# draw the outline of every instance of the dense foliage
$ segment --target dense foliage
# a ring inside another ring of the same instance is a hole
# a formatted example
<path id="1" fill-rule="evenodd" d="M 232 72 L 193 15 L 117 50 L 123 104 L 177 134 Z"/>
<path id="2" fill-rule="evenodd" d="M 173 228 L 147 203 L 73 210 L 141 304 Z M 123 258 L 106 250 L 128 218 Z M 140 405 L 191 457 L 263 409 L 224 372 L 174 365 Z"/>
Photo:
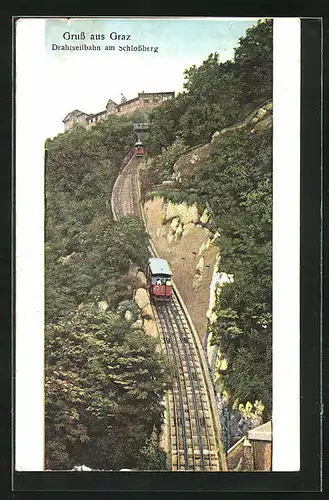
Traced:
<path id="1" fill-rule="evenodd" d="M 271 129 L 263 134 L 252 136 L 246 131 L 238 130 L 218 142 L 205 169 L 199 172 L 194 179 L 201 200 L 208 199 L 220 234 L 219 244 L 221 257 L 219 271 L 233 274 L 234 282 L 224 286 L 217 300 L 216 312 L 218 320 L 211 326 L 213 336 L 211 341 L 219 345 L 222 354 L 228 362 L 228 367 L 222 374 L 225 385 L 231 395 L 232 399 L 239 398 L 241 402 L 262 400 L 265 406 L 265 417 L 271 414 L 271 375 L 272 335 L 271 320 L 272 298 L 272 257 L 271 234 L 272 206 L 272 146 Z"/>
<path id="2" fill-rule="evenodd" d="M 123 467 L 144 469 L 148 467 L 148 460 L 154 456 L 161 457 L 155 440 L 150 456 L 146 454 L 144 449 L 149 443 L 154 427 L 160 428 L 163 408 L 159 405 L 165 389 L 165 364 L 155 350 L 156 344 L 155 340 L 137 329 L 132 332 L 128 324 L 117 315 L 112 316 L 92 304 L 78 306 L 77 311 L 55 324 L 48 325 L 46 332 L 47 337 L 46 348 L 47 361 L 46 382 L 46 437 L 48 468 L 70 468 L 78 464 L 85 464 L 94 469 L 118 469 Z M 162 461 L 162 468 L 167 468 Z"/>
<path id="3" fill-rule="evenodd" d="M 201 212 L 207 206 L 212 213 L 211 230 L 220 233 L 219 248 L 221 257 L 219 271 L 234 275 L 234 282 L 223 287 L 217 300 L 215 310 L 217 321 L 211 325 L 212 339 L 228 362 L 228 367 L 221 375 L 224 386 L 231 397 L 231 404 L 237 399 L 241 402 L 260 400 L 265 404 L 264 419 L 271 415 L 271 367 L 272 345 L 271 312 L 272 269 L 271 264 L 272 180 L 272 135 L 270 126 L 259 133 L 250 134 L 251 127 L 234 128 L 234 124 L 245 124 L 250 113 L 266 100 L 272 98 L 272 22 L 266 19 L 247 30 L 245 37 L 241 37 L 232 62 L 219 63 L 218 54 L 210 54 L 200 67 L 193 66 L 185 72 L 185 92 L 152 113 L 151 118 L 153 124 L 149 140 L 150 150 L 158 154 L 160 145 L 165 143 L 169 150 L 155 157 L 144 177 L 143 186 L 151 192 L 150 179 L 155 184 L 171 177 L 176 157 L 170 154 L 177 143 L 187 147 L 209 141 L 216 130 L 231 127 L 230 131 L 216 140 L 211 147 L 211 153 L 195 173 L 165 190 L 165 196 L 175 202 L 198 203 Z"/>
<path id="4" fill-rule="evenodd" d="M 144 196 L 153 186 L 162 182 L 162 181 L 170 179 L 173 172 L 172 168 L 175 163 L 179 158 L 187 149 L 185 143 L 181 139 L 177 139 L 170 145 L 165 149 L 163 149 L 161 154 L 156 156 L 152 160 L 152 167 L 147 170 L 147 175 L 142 176 L 142 196 Z"/>
<path id="5" fill-rule="evenodd" d="M 127 271 L 132 263 L 143 268 L 148 257 L 148 237 L 139 218 L 127 217 L 117 222 L 113 221 L 108 201 L 124 155 L 133 145 L 132 122 L 125 118 L 111 117 L 90 130 L 78 127 L 47 142 L 48 156 L 46 167 L 46 372 L 46 467 L 52 469 L 65 469 L 81 464 L 97 469 L 165 467 L 162 452 L 158 449 L 157 441 L 163 410 L 161 403 L 168 380 L 166 363 L 157 352 L 154 339 L 138 329 L 133 330 L 122 314 L 122 305 L 131 299 L 134 282 Z"/>
<path id="6" fill-rule="evenodd" d="M 152 128 L 147 144 L 150 153 L 159 153 L 162 144 L 168 145 L 173 143 L 175 139 L 180 138 L 189 146 L 209 141 L 214 131 L 233 125 L 243 120 L 254 107 L 272 96 L 272 20 L 260 22 L 247 30 L 245 36 L 241 37 L 238 46 L 235 51 L 233 60 L 219 63 L 219 53 L 213 53 L 198 67 L 194 65 L 184 72 L 185 79 L 184 91 L 174 99 L 168 101 L 159 108 L 155 108 L 149 116 Z"/>

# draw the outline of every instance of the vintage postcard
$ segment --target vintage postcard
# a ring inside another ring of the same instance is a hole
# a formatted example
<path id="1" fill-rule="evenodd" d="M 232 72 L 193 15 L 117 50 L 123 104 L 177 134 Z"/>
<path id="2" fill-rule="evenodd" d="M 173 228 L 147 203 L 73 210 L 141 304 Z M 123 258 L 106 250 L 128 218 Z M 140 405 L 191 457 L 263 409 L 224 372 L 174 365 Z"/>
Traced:
<path id="1" fill-rule="evenodd" d="M 299 470 L 299 154 L 300 19 L 259 18 L 22 18 L 16 19 L 16 172 L 17 262 L 15 471 L 157 471 L 262 472 Z M 289 356 L 290 364 L 288 379 L 281 368 Z M 289 133 L 284 119 L 289 101 Z M 33 353 L 27 368 L 26 351 Z M 289 159 L 286 153 L 287 132 L 289 136 Z M 35 236 L 31 243 L 31 219 Z M 281 185 L 290 185 L 288 194 Z"/>

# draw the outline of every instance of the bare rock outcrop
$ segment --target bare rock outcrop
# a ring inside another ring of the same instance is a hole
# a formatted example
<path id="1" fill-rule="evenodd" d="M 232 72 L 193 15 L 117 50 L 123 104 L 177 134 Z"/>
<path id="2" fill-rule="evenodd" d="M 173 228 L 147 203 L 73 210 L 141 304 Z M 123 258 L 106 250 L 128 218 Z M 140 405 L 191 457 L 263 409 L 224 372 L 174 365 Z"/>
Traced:
<path id="1" fill-rule="evenodd" d="M 133 329 L 142 328 L 148 336 L 150 335 L 156 338 L 158 337 L 158 330 L 147 290 L 143 288 L 138 288 L 135 294 L 135 302 L 139 310 L 139 316 L 138 320 L 133 323 L 132 327 Z M 160 345 L 158 350 L 161 350 Z"/>
<path id="2" fill-rule="evenodd" d="M 132 329 L 142 329 L 143 327 L 143 321 L 142 319 L 138 319 L 138 320 L 134 322 L 131 326 Z"/>
<path id="3" fill-rule="evenodd" d="M 257 123 L 251 131 L 251 133 L 255 134 L 264 132 L 264 131 L 272 126 L 273 121 L 273 117 L 274 116 L 270 115 L 265 118 Z"/>
<path id="4" fill-rule="evenodd" d="M 143 288 L 138 288 L 136 291 L 134 300 L 140 310 L 141 310 L 150 303 L 147 291 Z"/>
<path id="5" fill-rule="evenodd" d="M 217 245 L 212 244 L 216 239 L 206 226 L 210 221 L 210 215 L 206 209 L 200 214 L 197 205 L 177 204 L 166 202 L 162 197 L 156 197 L 145 203 L 144 207 L 148 231 L 161 257 L 167 259 L 171 266 L 174 280 L 180 290 L 201 339 L 202 339 L 206 328 L 207 320 L 206 316 L 210 284 L 213 267 L 218 250 Z"/>
<path id="6" fill-rule="evenodd" d="M 139 268 L 137 264 L 133 263 L 132 262 L 129 266 L 128 272 L 128 276 L 136 277 L 135 276 L 137 275 L 138 271 Z"/>
<path id="7" fill-rule="evenodd" d="M 64 265 L 68 265 L 78 254 L 76 252 L 72 252 L 70 255 L 59 257 L 58 262 L 59 262 Z"/>
<path id="8" fill-rule="evenodd" d="M 138 271 L 136 276 L 137 280 L 142 284 L 140 285 L 147 286 L 147 282 L 145 274 L 141 271 Z"/>
<path id="9" fill-rule="evenodd" d="M 158 332 L 156 322 L 155 323 L 154 319 L 145 319 L 144 322 L 144 327 L 145 333 L 154 337 L 155 338 L 159 337 L 158 336 Z"/>
<path id="10" fill-rule="evenodd" d="M 125 319 L 128 323 L 132 322 L 133 317 L 131 311 L 127 310 L 125 313 Z"/>
<path id="11" fill-rule="evenodd" d="M 148 319 L 149 318 L 153 318 L 154 315 L 153 314 L 152 308 L 150 303 L 149 302 L 146 306 L 145 305 L 141 311 L 141 317 L 144 318 Z"/>
<path id="12" fill-rule="evenodd" d="M 105 301 L 99 301 L 98 304 L 99 309 L 102 311 L 106 311 L 109 307 L 108 303 Z"/>
<path id="13" fill-rule="evenodd" d="M 179 178 L 187 178 L 191 176 L 194 172 L 198 170 L 208 156 L 210 151 L 211 145 L 209 144 L 205 144 L 190 151 L 181 156 L 174 166 L 175 179 L 178 180 L 177 177 L 179 172 Z"/>

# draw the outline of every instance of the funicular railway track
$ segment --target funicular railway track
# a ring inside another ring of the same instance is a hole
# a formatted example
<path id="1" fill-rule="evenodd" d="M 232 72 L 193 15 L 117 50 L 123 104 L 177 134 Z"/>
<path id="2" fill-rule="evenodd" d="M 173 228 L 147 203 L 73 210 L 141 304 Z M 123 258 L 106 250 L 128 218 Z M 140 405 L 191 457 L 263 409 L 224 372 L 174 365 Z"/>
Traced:
<path id="1" fill-rule="evenodd" d="M 174 385 L 169 398 L 170 407 L 172 408 L 170 425 L 171 429 L 171 462 L 172 470 L 196 470 L 213 471 L 220 470 L 216 433 L 213 422 L 210 400 L 207 387 L 205 383 L 202 365 L 197 346 L 195 343 L 193 333 L 176 294 L 174 292 L 172 302 L 158 305 L 154 309 L 163 345 L 168 356 L 174 380 Z"/>
<path id="2" fill-rule="evenodd" d="M 140 162 L 140 160 L 133 156 L 119 175 L 113 187 L 111 201 L 112 212 L 115 220 L 128 215 L 136 215 L 141 217 L 141 211 L 139 201 L 139 193 L 138 178 L 136 174 L 137 167 Z"/>
<path id="3" fill-rule="evenodd" d="M 179 294 L 174 285 L 171 303 L 152 304 L 153 310 L 160 336 L 163 352 L 167 353 L 173 378 L 173 388 L 168 392 L 167 401 L 170 449 L 170 468 L 174 471 L 213 471 L 226 470 L 226 460 L 222 448 L 219 420 L 212 386 L 207 365 L 203 356 L 202 348 L 189 318 L 182 305 Z M 138 173 L 139 160 L 133 157 L 120 174 L 113 188 L 111 202 L 112 211 L 115 219 L 129 215 L 142 216 L 140 200 Z"/>

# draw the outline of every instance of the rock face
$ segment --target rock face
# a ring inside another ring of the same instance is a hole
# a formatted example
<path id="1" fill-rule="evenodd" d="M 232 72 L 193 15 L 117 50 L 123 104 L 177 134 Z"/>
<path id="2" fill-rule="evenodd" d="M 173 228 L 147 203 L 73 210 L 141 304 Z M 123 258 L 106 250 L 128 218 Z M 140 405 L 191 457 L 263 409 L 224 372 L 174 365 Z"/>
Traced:
<path id="1" fill-rule="evenodd" d="M 149 318 L 153 318 L 153 313 L 152 308 L 150 303 L 147 304 L 147 305 L 142 308 L 141 313 L 141 317 L 144 318 L 148 319 Z"/>
<path id="2" fill-rule="evenodd" d="M 62 263 L 64 265 L 68 265 L 72 259 L 76 256 L 77 256 L 76 252 L 72 252 L 70 255 L 59 257 L 58 262 Z"/>
<path id="3" fill-rule="evenodd" d="M 206 208 L 200 218 L 200 221 L 204 223 L 207 223 L 209 221 L 210 217 L 210 216 L 207 209 Z"/>
<path id="4" fill-rule="evenodd" d="M 142 329 L 143 327 L 143 320 L 141 319 L 139 319 L 131 325 L 131 328 L 134 329 Z"/>
<path id="5" fill-rule="evenodd" d="M 214 143 L 217 137 L 220 136 L 220 132 L 218 131 L 216 131 L 212 136 L 211 143 Z"/>
<path id="6" fill-rule="evenodd" d="M 99 303 L 98 301 L 98 306 L 100 310 L 105 311 L 109 308 L 109 306 L 107 302 L 105 301 L 100 301 Z"/>
<path id="7" fill-rule="evenodd" d="M 131 322 L 132 320 L 132 315 L 131 311 L 127 310 L 125 313 L 125 319 L 127 322 Z"/>
<path id="8" fill-rule="evenodd" d="M 143 328 L 146 334 L 150 335 L 156 338 L 158 337 L 158 331 L 149 297 L 147 290 L 140 288 L 136 291 L 134 300 L 137 305 L 139 309 L 139 319 L 131 326 L 134 328 Z M 161 348 L 159 344 L 158 352 L 160 352 Z"/>
<path id="9" fill-rule="evenodd" d="M 145 274 L 141 271 L 138 271 L 136 277 L 141 284 L 141 285 L 146 286 L 147 286 L 147 282 Z"/>
<path id="10" fill-rule="evenodd" d="M 257 122 L 253 129 L 252 128 L 251 133 L 261 133 L 272 126 L 273 121 L 273 117 L 274 116 L 270 115 L 268 116 L 262 120 Z"/>
<path id="11" fill-rule="evenodd" d="M 196 290 L 201 286 L 203 278 L 205 263 L 204 255 L 201 255 L 201 257 L 197 263 L 195 269 L 195 275 L 193 279 L 193 283 L 192 286 L 194 291 L 198 291 Z"/>
<path id="12" fill-rule="evenodd" d="M 219 234 L 214 235 L 209 229 L 210 215 L 207 210 L 200 214 L 196 205 L 189 206 L 185 203 L 175 204 L 171 202 L 166 202 L 160 197 L 156 197 L 144 203 L 144 211 L 147 225 L 147 229 L 160 256 L 168 260 L 173 272 L 173 278 L 180 291 L 195 325 L 201 340 L 203 340 L 207 324 L 207 316 L 210 294 L 210 285 L 214 268 L 218 254 L 218 247 L 214 244 L 220 236 Z M 214 147 L 214 143 L 219 143 L 223 135 L 237 129 L 245 129 L 250 133 L 260 133 L 272 126 L 272 102 L 267 102 L 248 116 L 245 121 L 231 127 L 214 132 L 210 143 L 192 149 L 180 157 L 173 168 L 174 172 L 171 178 L 177 183 L 182 183 L 204 165 Z M 208 317 L 214 313 L 208 311 Z"/>
<path id="13" fill-rule="evenodd" d="M 143 288 L 138 288 L 135 294 L 135 298 L 134 298 L 136 303 L 140 310 L 141 309 L 142 309 L 150 303 L 147 291 Z"/>
<path id="14" fill-rule="evenodd" d="M 185 224 L 198 221 L 199 217 L 197 205 L 191 205 L 189 206 L 183 203 L 179 204 L 175 204 L 170 201 L 163 205 L 162 212 L 163 221 L 164 223 L 172 221 L 171 226 L 174 230 L 178 228 L 180 224 Z"/>
<path id="15" fill-rule="evenodd" d="M 138 271 L 138 267 L 137 264 L 133 263 L 132 262 L 129 266 L 128 275 L 131 276 L 136 276 Z"/>
<path id="16" fill-rule="evenodd" d="M 200 166 L 208 156 L 211 148 L 211 144 L 207 144 L 192 150 L 181 156 L 174 166 L 175 179 L 177 180 L 178 173 L 180 174 L 178 178 L 186 178 L 191 176 L 194 172 L 200 168 Z"/>
<path id="17" fill-rule="evenodd" d="M 208 308 L 209 298 L 209 288 L 218 249 L 213 243 L 214 235 L 204 226 L 209 220 L 209 214 L 206 210 L 200 215 L 196 205 L 190 206 L 183 204 L 165 203 L 162 198 L 158 197 L 147 202 L 144 206 L 148 230 L 160 256 L 168 260 L 173 271 L 173 278 L 181 293 L 201 339 L 203 338 L 207 323 L 206 313 Z"/>
<path id="18" fill-rule="evenodd" d="M 144 320 L 144 327 L 145 333 L 154 337 L 157 338 L 158 336 L 157 326 L 154 320 L 152 319 L 147 319 L 149 320 Z"/>

